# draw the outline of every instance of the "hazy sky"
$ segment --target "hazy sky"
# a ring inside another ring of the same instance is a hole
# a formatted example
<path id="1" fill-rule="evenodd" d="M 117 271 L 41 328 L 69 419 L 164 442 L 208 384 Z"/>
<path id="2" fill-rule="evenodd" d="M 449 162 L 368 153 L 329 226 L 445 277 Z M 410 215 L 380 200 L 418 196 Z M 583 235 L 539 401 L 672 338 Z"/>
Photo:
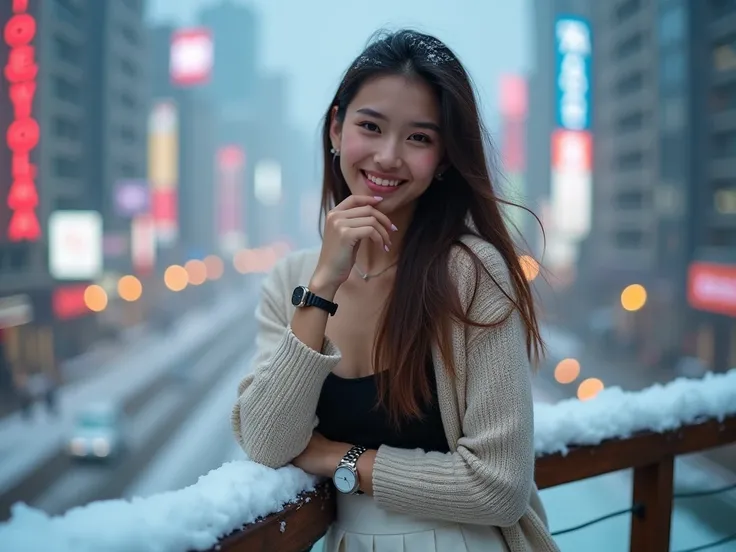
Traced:
<path id="1" fill-rule="evenodd" d="M 491 126 L 495 125 L 495 110 L 499 77 L 506 72 L 525 72 L 530 68 L 531 0 L 235 0 L 255 7 L 262 20 L 261 64 L 264 69 L 282 71 L 291 76 L 289 111 L 299 126 L 310 133 L 317 128 L 318 120 L 332 96 L 340 75 L 361 49 L 372 32 L 382 27 L 410 26 L 436 35 L 456 51 L 474 79 L 479 90 L 484 111 Z M 218 3 L 222 0 L 149 0 L 149 20 L 184 25 L 195 23 L 199 7 Z"/>

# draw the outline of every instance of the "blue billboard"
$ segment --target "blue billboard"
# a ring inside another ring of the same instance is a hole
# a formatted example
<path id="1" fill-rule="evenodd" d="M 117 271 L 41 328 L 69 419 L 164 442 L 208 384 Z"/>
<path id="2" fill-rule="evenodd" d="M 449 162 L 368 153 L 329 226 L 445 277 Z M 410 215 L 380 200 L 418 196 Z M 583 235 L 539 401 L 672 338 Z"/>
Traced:
<path id="1" fill-rule="evenodd" d="M 555 45 L 556 61 L 555 65 L 556 111 L 556 123 L 559 128 L 578 131 L 590 130 L 592 119 L 592 45 L 590 24 L 585 19 L 575 16 L 557 16 L 555 24 Z"/>

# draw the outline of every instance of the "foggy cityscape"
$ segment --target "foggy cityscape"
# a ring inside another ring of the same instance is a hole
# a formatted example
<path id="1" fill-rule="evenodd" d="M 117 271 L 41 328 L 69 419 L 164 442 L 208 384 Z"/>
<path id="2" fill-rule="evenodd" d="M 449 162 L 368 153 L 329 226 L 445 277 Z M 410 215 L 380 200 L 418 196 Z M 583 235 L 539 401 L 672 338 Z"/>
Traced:
<path id="1" fill-rule="evenodd" d="M 534 294 L 546 353 L 532 376 L 537 486 L 554 540 L 562 551 L 736 552 L 736 0 L 579 0 L 350 2 L 279 0 L 0 0 L 0 130 L 0 448 L 0 550 L 10 552 L 252 550 L 320 551 L 335 514 L 334 489 L 294 466 L 272 469 L 251 461 L 233 436 L 230 414 L 257 357 L 261 287 L 275 266 L 294 252 L 321 247 L 323 174 L 330 170 L 320 128 L 345 71 L 378 29 L 411 28 L 434 35 L 455 51 L 470 73 L 490 140 L 491 181 L 504 209 L 524 276 Z"/>

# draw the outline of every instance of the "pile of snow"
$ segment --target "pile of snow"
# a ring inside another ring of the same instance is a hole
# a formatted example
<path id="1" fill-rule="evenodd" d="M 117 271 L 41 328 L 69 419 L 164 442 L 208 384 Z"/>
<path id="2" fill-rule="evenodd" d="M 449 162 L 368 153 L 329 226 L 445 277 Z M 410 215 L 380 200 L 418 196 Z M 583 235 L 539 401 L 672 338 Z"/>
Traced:
<path id="1" fill-rule="evenodd" d="M 11 520 L 0 525 L 0 542 L 15 552 L 35 552 L 48 549 L 51 542 L 55 552 L 178 552 L 210 549 L 222 537 L 245 524 L 280 510 L 301 492 L 314 489 L 318 480 L 291 466 L 273 470 L 246 460 L 230 462 L 202 477 L 190 487 L 141 499 L 104 501 L 73 509 L 62 516 L 50 517 L 38 510 L 22 505 L 13 507 Z M 571 444 L 594 445 L 611 438 L 628 436 L 642 430 L 665 431 L 706 418 L 722 419 L 736 413 L 736 369 L 724 374 L 708 374 L 701 380 L 679 379 L 665 386 L 657 385 L 640 392 L 624 392 L 616 388 L 606 390 L 589 402 L 570 400 L 551 405 L 535 405 L 537 454 L 565 452 Z"/>
<path id="2" fill-rule="evenodd" d="M 538 455 L 558 453 L 566 453 L 570 445 L 596 445 L 607 439 L 630 436 L 635 433 L 647 430 L 665 432 L 702 419 L 721 419 L 736 414 L 736 368 L 722 374 L 707 373 L 702 379 L 691 379 L 679 378 L 665 385 L 655 385 L 638 392 L 626 392 L 617 387 L 604 390 L 593 400 L 583 402 L 571 399 L 552 404 L 535 404 L 535 448 Z"/>
<path id="3" fill-rule="evenodd" d="M 52 549 L 56 552 L 180 552 L 208 549 L 216 545 L 219 539 L 236 529 L 261 517 L 280 510 L 302 492 L 314 489 L 317 479 L 292 466 L 274 470 L 246 460 L 227 463 L 199 479 L 194 485 L 177 491 L 162 493 L 143 499 L 100 501 L 70 510 L 62 516 L 50 517 L 41 511 L 19 503 L 13 507 L 11 520 L 0 525 L 0 542 L 5 549 L 17 552 L 35 552 Z"/>

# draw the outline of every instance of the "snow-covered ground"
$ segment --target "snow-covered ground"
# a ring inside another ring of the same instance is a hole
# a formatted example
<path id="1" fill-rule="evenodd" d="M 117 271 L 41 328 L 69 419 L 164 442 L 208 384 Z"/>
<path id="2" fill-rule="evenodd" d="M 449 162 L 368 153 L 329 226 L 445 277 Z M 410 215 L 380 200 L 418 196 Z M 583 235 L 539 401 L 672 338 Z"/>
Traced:
<path id="1" fill-rule="evenodd" d="M 106 400 L 120 402 L 146 388 L 149 384 L 212 338 L 247 309 L 253 309 L 255 302 L 253 287 L 242 292 L 223 297 L 211 307 L 192 312 L 179 323 L 166 338 L 157 337 L 138 346 L 125 356 L 114 361 L 113 366 L 101 370 L 98 376 L 86 378 L 61 388 L 59 394 L 59 416 L 55 418 L 39 419 L 29 422 L 23 420 L 19 413 L 14 413 L 0 420 L 0 441 L 3 445 L 3 453 L 0 457 L 0 495 L 15 482 L 21 479 L 59 450 L 72 425 L 76 407 L 104 398 Z"/>
<path id="2" fill-rule="evenodd" d="M 218 537 L 247 522 L 274 511 L 299 492 L 312 487 L 316 480 L 291 466 L 273 471 L 244 459 L 224 464 L 186 488 L 139 499 L 100 502 L 74 509 L 59 517 L 49 517 L 39 510 L 25 507 L 16 508 L 10 521 L 0 526 L 0 542 L 7 543 L 17 552 L 45 549 L 51 541 L 56 551 L 164 551 L 203 550 L 213 545 Z M 643 428 L 641 423 L 623 415 L 610 415 L 624 405 L 636 409 L 638 420 L 648 421 L 653 429 L 667 429 L 703 416 L 722 416 L 736 413 L 736 370 L 720 376 L 712 376 L 701 381 L 678 382 L 660 391 L 650 391 L 649 401 L 638 401 L 633 395 L 612 393 L 574 407 L 568 404 L 544 405 L 544 393 L 538 395 L 537 416 L 544 416 L 538 424 L 537 452 L 558 450 L 571 441 L 593 443 Z M 627 474 L 613 474 L 542 491 L 552 530 L 559 530 L 630 505 L 630 480 Z M 625 516 L 558 538 L 563 550 L 595 550 L 613 552 L 627 548 L 629 519 Z M 713 541 L 721 536 L 704 527 L 687 511 L 675 510 L 673 522 L 673 547 L 677 549 Z M 189 435 L 175 440 L 165 455 L 173 459 L 179 451 L 191 453 L 192 442 L 209 443 L 207 435 Z M 149 474 L 144 474 L 132 494 L 144 494 L 156 488 L 146 483 L 163 470 L 154 463 Z M 233 372 L 212 398 L 223 396 L 239 375 Z M 188 431 L 210 432 L 209 424 L 193 422 Z M 221 449 L 226 456 L 238 456 L 234 446 L 226 441 Z M 215 405 L 204 410 L 202 415 L 215 417 Z M 733 548 L 733 544 L 711 549 L 724 552 Z M 222 423 L 218 421 L 216 431 L 226 433 Z M 173 477 L 168 484 L 179 483 Z M 578 433 L 570 432 L 571 425 Z"/>

